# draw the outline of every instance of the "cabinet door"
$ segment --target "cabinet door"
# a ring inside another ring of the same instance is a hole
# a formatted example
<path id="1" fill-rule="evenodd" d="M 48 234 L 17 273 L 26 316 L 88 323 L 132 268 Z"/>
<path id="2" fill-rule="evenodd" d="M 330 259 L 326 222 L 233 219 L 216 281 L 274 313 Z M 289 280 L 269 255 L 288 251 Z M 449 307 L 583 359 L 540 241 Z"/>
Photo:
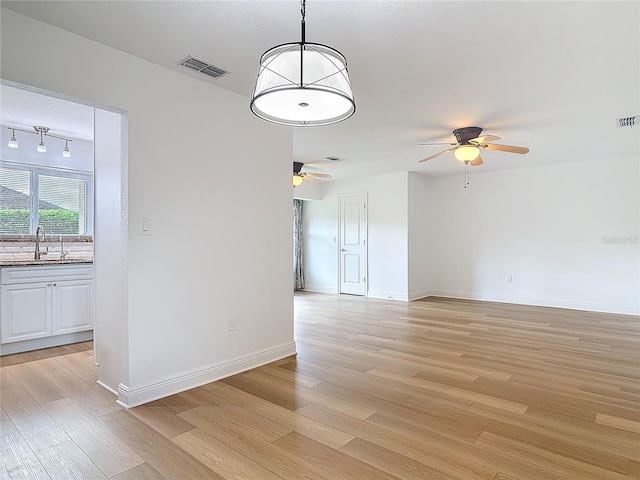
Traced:
<path id="1" fill-rule="evenodd" d="M 51 330 L 51 287 L 46 283 L 31 283 L 27 284 L 5 285 L 0 288 L 0 315 L 1 339 L 2 343 L 6 343 L 50 336 Z"/>
<path id="2" fill-rule="evenodd" d="M 76 332 L 93 328 L 93 280 L 78 280 L 76 281 L 62 281 L 54 282 L 52 286 L 52 335 Z"/>

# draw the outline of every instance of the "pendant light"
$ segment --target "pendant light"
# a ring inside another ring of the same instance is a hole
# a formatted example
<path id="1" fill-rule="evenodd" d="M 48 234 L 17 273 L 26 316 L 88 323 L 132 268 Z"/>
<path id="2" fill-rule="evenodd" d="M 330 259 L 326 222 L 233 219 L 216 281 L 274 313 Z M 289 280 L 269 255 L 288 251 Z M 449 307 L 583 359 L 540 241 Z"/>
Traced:
<path id="1" fill-rule="evenodd" d="M 333 124 L 349 118 L 355 111 L 355 101 L 349 77 L 346 58 L 338 51 L 328 46 L 314 43 L 307 43 L 305 39 L 305 16 L 306 0 L 301 1 L 301 41 L 279 45 L 268 50 L 261 56 L 259 72 L 253 90 L 250 106 L 253 113 L 266 121 L 287 126 L 317 126 Z"/>

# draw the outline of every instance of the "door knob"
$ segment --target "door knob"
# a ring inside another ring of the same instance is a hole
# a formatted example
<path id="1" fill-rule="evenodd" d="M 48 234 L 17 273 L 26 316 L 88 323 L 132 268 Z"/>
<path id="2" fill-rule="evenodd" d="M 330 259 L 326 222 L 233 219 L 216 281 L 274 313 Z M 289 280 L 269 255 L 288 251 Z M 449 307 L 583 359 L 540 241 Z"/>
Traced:
<path id="1" fill-rule="evenodd" d="M 347 251 L 347 250 L 343 248 L 342 247 L 341 252 L 343 252 Z"/>

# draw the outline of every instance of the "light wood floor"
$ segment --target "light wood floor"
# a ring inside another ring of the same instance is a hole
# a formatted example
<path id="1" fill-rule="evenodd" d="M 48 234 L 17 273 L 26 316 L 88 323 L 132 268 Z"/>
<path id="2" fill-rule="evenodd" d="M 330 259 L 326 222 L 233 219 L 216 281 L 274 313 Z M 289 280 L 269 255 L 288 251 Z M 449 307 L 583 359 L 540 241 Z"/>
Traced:
<path id="1" fill-rule="evenodd" d="M 635 317 L 459 300 L 431 299 L 409 303 L 355 297 L 298 293 L 295 300 L 297 356 L 127 411 L 115 405 L 113 396 L 95 384 L 96 374 L 90 350 L 6 365 L 1 368 L 1 441 L 3 462 L 0 478 L 59 479 L 269 479 L 464 479 L 559 479 L 592 480 L 640 479 L 640 319 Z"/>

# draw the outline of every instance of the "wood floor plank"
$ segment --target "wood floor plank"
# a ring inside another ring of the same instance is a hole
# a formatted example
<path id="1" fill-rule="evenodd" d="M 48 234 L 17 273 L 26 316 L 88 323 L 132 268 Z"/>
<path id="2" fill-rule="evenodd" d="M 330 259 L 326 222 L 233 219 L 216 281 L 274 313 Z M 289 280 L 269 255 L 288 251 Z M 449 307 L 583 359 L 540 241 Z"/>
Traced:
<path id="1" fill-rule="evenodd" d="M 308 402 L 300 397 L 296 392 L 284 392 L 265 384 L 249 379 L 242 375 L 235 375 L 237 376 L 227 378 L 222 381 L 226 384 L 234 387 L 273 403 L 293 411 L 302 406 Z"/>
<path id="2" fill-rule="evenodd" d="M 462 399 L 470 402 L 483 404 L 491 407 L 522 415 L 525 413 L 529 405 L 522 403 L 475 391 L 471 385 L 462 387 L 452 387 L 448 385 L 434 382 L 423 377 L 418 374 L 414 377 L 406 377 L 387 370 L 376 368 L 368 371 L 367 374 L 403 383 L 422 390 L 438 392 Z"/>
<path id="3" fill-rule="evenodd" d="M 0 421 L 0 465 L 0 478 L 6 479 L 43 480 L 51 479 L 47 472 L 22 436 L 8 418 Z"/>
<path id="4" fill-rule="evenodd" d="M 52 382 L 36 367 L 37 362 L 32 363 L 23 363 L 6 367 L 9 372 L 16 378 L 23 387 L 40 405 L 67 397 L 67 395 Z"/>
<path id="5" fill-rule="evenodd" d="M 73 441 L 69 441 L 37 452 L 37 456 L 49 473 L 52 479 L 79 480 L 84 480 L 89 479 L 96 480 L 108 478 L 97 467 Z"/>
<path id="6" fill-rule="evenodd" d="M 38 451 L 70 440 L 69 436 L 59 426 L 28 393 L 11 374 L 6 367 L 1 367 L 0 372 L 0 399 L 3 409 L 33 451 Z"/>
<path id="7" fill-rule="evenodd" d="M 276 386 L 281 390 L 300 397 L 304 401 L 316 403 L 352 416 L 362 419 L 366 418 L 376 411 L 372 409 L 363 407 L 354 403 L 332 396 L 323 393 L 308 387 L 298 386 L 278 376 L 274 376 L 260 368 L 260 370 L 247 373 L 243 376 L 265 385 L 272 385 Z M 322 383 L 322 380 L 315 379 L 314 386 Z M 292 371 L 284 369 L 291 373 Z"/>
<path id="8" fill-rule="evenodd" d="M 265 417 L 244 408 L 222 397 L 218 396 L 213 392 L 198 388 L 180 394 L 194 403 L 199 407 L 206 408 L 219 415 L 222 416 L 252 434 L 271 442 L 291 432 L 291 430 Z"/>
<path id="9" fill-rule="evenodd" d="M 405 480 L 422 480 L 426 478 L 437 480 L 455 480 L 455 478 L 395 452 L 390 451 L 362 439 L 356 438 L 340 449 L 340 451 L 360 460 L 368 464 L 385 471 L 392 475 Z"/>
<path id="10" fill-rule="evenodd" d="M 214 438 L 198 428 L 171 439 L 174 443 L 224 478 L 230 480 L 279 480 L 280 477 Z"/>
<path id="11" fill-rule="evenodd" d="M 92 385 L 84 381 L 74 373 L 62 366 L 52 358 L 32 362 L 37 369 L 60 389 L 67 396 L 72 399 L 85 410 L 94 417 L 124 408 L 116 403 L 117 397 L 95 383 Z"/>
<path id="12" fill-rule="evenodd" d="M 215 394 L 244 407 L 245 408 L 272 420 L 290 429 L 315 440 L 327 446 L 337 449 L 352 440 L 353 436 L 318 422 L 316 422 L 289 410 L 259 398 L 230 386 L 215 390 Z"/>
<path id="13" fill-rule="evenodd" d="M 519 441 L 485 432 L 482 433 L 474 443 L 479 446 L 491 449 L 527 462 L 545 466 L 551 470 L 582 480 L 601 480 L 606 477 L 609 480 L 623 480 L 629 477 L 625 474 L 614 472 L 610 470 L 601 468 L 584 461 L 578 461 L 566 456 L 556 454 L 544 449 L 538 448 L 525 442 Z"/>
<path id="14" fill-rule="evenodd" d="M 595 438 L 568 432 L 563 429 L 549 429 L 543 421 L 539 426 L 536 422 L 523 421 L 522 417 L 511 415 L 496 411 L 484 406 L 479 405 L 470 407 L 469 411 L 491 418 L 500 422 L 500 427 L 491 433 L 512 437 L 576 460 L 590 462 L 601 467 L 615 472 L 624 473 L 628 470 L 628 458 L 636 458 L 640 452 L 634 447 L 628 447 L 613 439 Z"/>
<path id="15" fill-rule="evenodd" d="M 193 480 L 219 480 L 223 478 L 156 431 L 123 409 L 97 418 L 103 426 L 122 441 L 154 469 L 168 480 L 186 478 Z"/>
<path id="16" fill-rule="evenodd" d="M 366 421 L 360 421 L 319 406 L 313 404 L 309 404 L 299 410 L 300 414 L 326 424 L 386 449 L 408 457 L 418 462 L 455 477 L 467 480 L 490 480 L 495 476 L 496 470 L 490 467 L 485 467 L 481 464 L 453 455 L 448 451 L 452 445 L 446 443 L 440 444 L 440 434 L 434 430 L 431 435 L 426 435 L 419 438 L 407 436 L 403 433 L 398 433 L 390 429 L 378 426 Z M 470 444 L 466 442 L 460 442 L 466 449 Z"/>
<path id="17" fill-rule="evenodd" d="M 279 368 L 273 365 L 269 364 L 257 369 L 257 370 L 282 379 L 302 387 L 312 387 L 321 382 L 320 380 L 285 369 Z"/>
<path id="18" fill-rule="evenodd" d="M 603 413 L 596 413 L 596 423 L 609 426 L 615 428 L 628 431 L 634 433 L 640 433 L 640 422 Z"/>
<path id="19" fill-rule="evenodd" d="M 121 440 L 106 429 L 93 417 L 85 411 L 71 399 L 66 398 L 49 403 L 43 406 L 47 412 L 65 431 L 74 442 L 108 478 L 143 463 L 142 459 Z"/>
<path id="20" fill-rule="evenodd" d="M 189 431 L 195 427 L 183 420 L 167 407 L 156 405 L 154 401 L 153 402 L 130 409 L 129 412 L 167 438 L 171 438 Z"/>
<path id="21" fill-rule="evenodd" d="M 82 380 L 91 385 L 95 384 L 97 379 L 97 368 L 91 363 L 81 361 L 86 357 L 92 358 L 92 352 L 88 351 L 86 352 L 80 352 L 57 357 L 54 357 L 54 360 L 59 363 L 62 367 L 66 368 L 82 379 Z"/>
<path id="22" fill-rule="evenodd" d="M 260 438 L 248 434 L 241 428 L 222 417 L 203 407 L 199 407 L 179 414 L 180 416 L 222 443 L 277 475 L 290 480 L 299 479 L 338 480 L 339 478 L 292 454 Z"/>
<path id="23" fill-rule="evenodd" d="M 161 474 L 147 463 L 143 463 L 136 466 L 117 475 L 113 476 L 110 480 L 170 480 L 161 475 Z"/>
<path id="24" fill-rule="evenodd" d="M 367 463 L 356 460 L 352 457 L 341 452 L 325 446 L 315 441 L 296 432 L 292 432 L 274 442 L 274 444 L 307 461 L 333 474 L 342 479 L 349 479 L 347 478 L 373 480 L 377 479 L 388 480 L 398 479 L 399 478 L 372 466 Z"/>

